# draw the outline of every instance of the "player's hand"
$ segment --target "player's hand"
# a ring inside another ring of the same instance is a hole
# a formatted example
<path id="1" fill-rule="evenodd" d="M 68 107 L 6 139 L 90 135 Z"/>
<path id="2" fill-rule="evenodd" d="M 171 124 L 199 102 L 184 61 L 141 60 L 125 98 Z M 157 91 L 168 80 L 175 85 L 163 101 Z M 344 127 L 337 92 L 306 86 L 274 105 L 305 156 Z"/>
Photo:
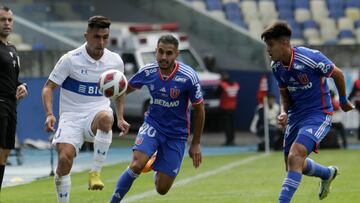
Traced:
<path id="1" fill-rule="evenodd" d="M 56 119 L 54 115 L 52 114 L 50 114 L 46 116 L 45 125 L 45 130 L 48 132 L 54 132 L 55 130 L 54 126 L 56 122 Z"/>
<path id="2" fill-rule="evenodd" d="M 16 99 L 18 100 L 23 98 L 27 96 L 28 93 L 26 88 L 25 85 L 22 84 L 18 86 L 16 92 Z"/>
<path id="3" fill-rule="evenodd" d="M 287 113 L 282 112 L 282 113 L 279 114 L 277 118 L 278 120 L 278 124 L 282 126 L 283 127 L 285 127 L 287 123 L 288 119 L 288 117 Z"/>
<path id="4" fill-rule="evenodd" d="M 346 112 L 350 111 L 356 107 L 349 101 L 348 102 L 344 104 L 340 104 L 341 108 L 344 112 Z"/>
<path id="5" fill-rule="evenodd" d="M 130 124 L 126 121 L 123 119 L 118 119 L 117 124 L 118 127 L 121 131 L 119 135 L 120 137 L 126 135 L 128 132 L 130 128 Z"/>
<path id="6" fill-rule="evenodd" d="M 191 144 L 189 151 L 189 156 L 192 158 L 193 162 L 193 166 L 196 168 L 198 168 L 200 165 L 202 161 L 202 156 L 200 146 L 200 144 Z"/>

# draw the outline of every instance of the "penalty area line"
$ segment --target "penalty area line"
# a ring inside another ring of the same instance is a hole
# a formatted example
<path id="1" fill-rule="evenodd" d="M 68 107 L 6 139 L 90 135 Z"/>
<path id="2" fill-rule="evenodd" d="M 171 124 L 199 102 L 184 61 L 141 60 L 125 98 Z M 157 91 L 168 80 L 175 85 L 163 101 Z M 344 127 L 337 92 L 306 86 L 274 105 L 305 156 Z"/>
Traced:
<path id="1" fill-rule="evenodd" d="M 183 179 L 181 179 L 178 181 L 176 181 L 172 187 L 173 188 L 181 187 L 197 180 L 206 178 L 234 168 L 239 166 L 242 165 L 247 164 L 262 158 L 269 156 L 269 154 L 262 154 L 260 155 L 253 156 L 234 162 L 230 163 L 221 167 L 199 174 L 195 176 Z M 156 190 L 154 189 L 153 189 L 148 191 L 130 196 L 129 197 L 124 199 L 124 202 L 128 203 L 137 201 L 146 197 L 153 196 L 157 194 Z"/>

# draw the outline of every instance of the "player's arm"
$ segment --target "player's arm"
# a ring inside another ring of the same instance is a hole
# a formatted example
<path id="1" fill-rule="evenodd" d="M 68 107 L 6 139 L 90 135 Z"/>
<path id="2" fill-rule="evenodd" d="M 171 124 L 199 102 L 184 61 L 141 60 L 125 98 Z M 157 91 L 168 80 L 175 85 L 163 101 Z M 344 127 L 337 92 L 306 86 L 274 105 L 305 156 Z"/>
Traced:
<path id="1" fill-rule="evenodd" d="M 331 76 L 332 77 L 334 81 L 339 94 L 339 97 L 340 105 L 343 111 L 346 112 L 351 110 L 354 109 L 354 105 L 347 99 L 346 94 L 346 90 L 345 81 L 343 73 L 339 68 L 334 65 L 334 68 L 332 73 Z"/>
<path id="2" fill-rule="evenodd" d="M 54 90 L 59 86 L 57 84 L 50 80 L 47 80 L 42 90 L 42 96 L 43 104 L 45 112 L 46 119 L 45 122 L 45 130 L 49 132 L 55 131 L 54 125 L 56 121 L 56 119 L 53 113 L 53 107 L 52 109 L 53 104 L 52 100 L 53 98 L 53 94 Z"/>
<path id="3" fill-rule="evenodd" d="M 202 134 L 205 121 L 205 114 L 204 103 L 203 101 L 201 102 L 193 105 L 194 121 L 194 126 L 193 137 L 189 151 L 189 155 L 192 159 L 193 161 L 193 165 L 196 169 L 201 164 L 202 160 L 200 145 L 201 136 Z"/>
<path id="4" fill-rule="evenodd" d="M 122 96 L 116 98 L 115 102 L 116 104 L 116 109 L 117 121 L 117 125 L 121 131 L 120 134 L 120 136 L 126 135 L 128 132 L 130 128 L 130 124 L 125 120 L 123 115 L 124 115 L 125 96 L 125 94 L 124 93 Z M 129 89 L 128 87 L 127 91 Z"/>
<path id="5" fill-rule="evenodd" d="M 278 122 L 281 126 L 285 126 L 287 124 L 288 116 L 287 114 L 289 106 L 290 106 L 290 96 L 288 90 L 285 88 L 280 88 L 280 113 L 278 117 Z"/>

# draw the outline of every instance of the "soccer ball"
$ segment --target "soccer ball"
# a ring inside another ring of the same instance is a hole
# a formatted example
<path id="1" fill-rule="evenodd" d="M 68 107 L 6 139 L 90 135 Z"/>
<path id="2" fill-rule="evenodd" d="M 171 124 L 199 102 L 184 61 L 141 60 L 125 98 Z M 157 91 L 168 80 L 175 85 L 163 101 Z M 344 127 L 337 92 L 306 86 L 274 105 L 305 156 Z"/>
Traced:
<path id="1" fill-rule="evenodd" d="M 110 69 L 112 70 L 108 70 L 101 74 L 98 85 L 100 93 L 106 97 L 109 98 L 113 99 L 118 97 L 124 94 L 126 91 L 128 83 L 126 78 L 124 74 L 118 70 L 114 69 Z"/>

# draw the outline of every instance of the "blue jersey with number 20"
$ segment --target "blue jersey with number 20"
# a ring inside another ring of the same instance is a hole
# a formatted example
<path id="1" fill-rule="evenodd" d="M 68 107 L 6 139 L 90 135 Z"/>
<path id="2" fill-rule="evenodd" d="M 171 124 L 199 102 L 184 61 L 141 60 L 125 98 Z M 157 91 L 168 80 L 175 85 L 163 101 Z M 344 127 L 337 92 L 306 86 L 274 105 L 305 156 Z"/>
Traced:
<path id="1" fill-rule="evenodd" d="M 190 104 L 197 104 L 203 102 L 203 96 L 198 76 L 192 68 L 180 62 L 176 62 L 176 66 L 173 72 L 166 78 L 161 75 L 157 62 L 153 62 L 144 66 L 129 80 L 129 84 L 132 88 L 136 88 L 138 89 L 145 85 L 149 90 L 151 97 L 150 105 L 145 115 L 145 121 L 155 128 L 158 131 L 169 137 L 173 138 L 186 140 L 190 132 Z"/>

